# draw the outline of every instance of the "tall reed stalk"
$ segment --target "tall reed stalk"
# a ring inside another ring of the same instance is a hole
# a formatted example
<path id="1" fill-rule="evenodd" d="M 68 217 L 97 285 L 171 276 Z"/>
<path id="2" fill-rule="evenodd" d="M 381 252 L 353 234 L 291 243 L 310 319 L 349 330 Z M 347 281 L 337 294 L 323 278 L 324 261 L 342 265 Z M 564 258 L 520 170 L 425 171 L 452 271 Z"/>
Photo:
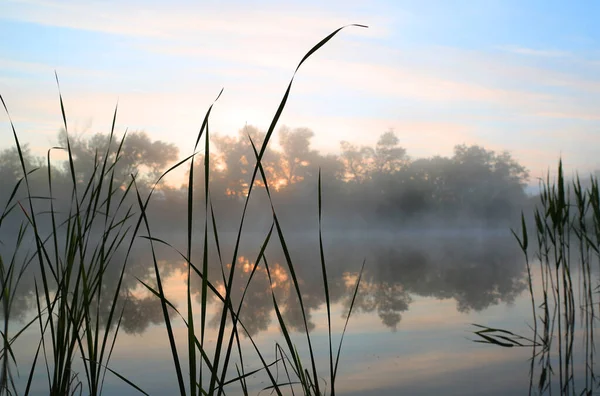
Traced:
<path id="1" fill-rule="evenodd" d="M 126 135 L 115 150 L 114 137 L 117 110 L 115 106 L 108 142 L 105 151 L 96 151 L 91 176 L 81 181 L 71 145 L 65 108 L 57 76 L 61 114 L 66 137 L 66 147 L 53 147 L 47 154 L 47 195 L 39 197 L 31 190 L 30 175 L 36 169 L 28 169 L 17 133 L 4 99 L 0 97 L 9 119 L 23 174 L 6 203 L 0 223 L 12 212 L 21 211 L 25 220 L 18 232 L 13 254 L 9 261 L 0 260 L 1 302 L 3 318 L 0 384 L 0 394 L 19 394 L 11 370 L 17 363 L 11 346 L 28 328 L 39 327 L 40 337 L 23 394 L 29 394 L 41 354 L 48 385 L 48 394 L 60 396 L 86 392 L 91 395 L 101 395 L 107 370 L 142 393 L 147 393 L 123 375 L 108 367 L 123 318 L 124 306 L 122 288 L 134 242 L 144 237 L 152 257 L 155 286 L 138 279 L 142 285 L 159 299 L 178 386 L 172 392 L 184 395 L 224 395 L 228 386 L 238 384 L 244 394 L 249 394 L 246 379 L 260 371 L 267 375 L 271 384 L 267 388 L 281 395 L 283 386 L 299 389 L 306 395 L 335 394 L 335 383 L 343 338 L 358 290 L 364 266 L 360 269 L 349 310 L 335 358 L 332 344 L 331 309 L 322 233 L 322 190 L 320 172 L 318 182 L 318 216 L 319 248 L 327 309 L 329 352 L 329 383 L 323 387 L 314 352 L 298 276 L 269 191 L 269 184 L 261 163 L 269 142 L 287 102 L 296 72 L 305 61 L 338 33 L 344 26 L 327 36 L 307 52 L 299 63 L 272 120 L 264 140 L 258 149 L 251 140 L 256 159 L 235 241 L 230 269 L 223 262 L 216 218 L 210 194 L 210 149 L 209 118 L 214 102 L 207 111 L 191 154 L 164 172 L 148 192 L 144 192 L 133 174 L 126 186 L 117 182 L 116 173 Z M 291 337 L 291 331 L 284 320 L 272 288 L 272 299 L 279 326 L 285 340 L 285 348 L 277 343 L 275 361 L 267 360 L 240 318 L 244 298 L 259 265 L 263 265 L 271 283 L 271 272 L 265 252 L 274 231 L 282 248 L 302 314 L 310 360 L 304 363 Z M 187 193 L 186 250 L 181 253 L 169 242 L 153 237 L 148 209 L 155 189 L 164 177 L 190 160 Z M 271 206 L 272 226 L 265 237 L 237 307 L 232 302 L 237 262 L 249 200 L 258 177 L 262 178 Z M 158 245 L 174 248 L 186 263 L 186 313 L 182 315 L 165 294 L 163 277 L 159 268 L 156 252 Z M 17 287 L 30 264 L 37 265 L 35 284 L 36 316 L 14 335 L 10 336 L 11 308 Z M 192 254 L 194 242 L 195 161 L 204 137 L 204 184 L 201 188 L 204 198 L 201 258 Z M 57 209 L 51 157 L 53 150 L 66 151 L 71 190 L 66 213 Z M 207 316 L 209 300 L 216 297 L 220 308 L 215 348 L 207 348 Z M 209 235 L 212 231 L 216 248 L 224 290 L 219 291 L 210 280 L 213 276 L 209 271 Z M 249 340 L 261 363 L 258 369 L 245 372 L 240 331 Z M 177 346 L 172 313 L 176 313 L 186 326 L 187 348 L 185 359 Z M 125 249 L 114 288 L 109 288 L 106 279 L 107 268 L 116 262 L 118 249 Z M 196 277 L 200 277 L 200 324 L 195 323 L 192 283 Z M 24 251 L 24 239 L 30 232 L 34 248 L 31 253 Z M 230 376 L 232 361 L 236 354 L 239 360 L 234 377 Z M 274 370 L 282 366 L 287 374 L 282 382 Z M 50 229 L 42 227 L 41 215 L 49 217 Z M 24 190 L 25 200 L 16 201 L 18 190 Z M 77 371 L 80 358 L 83 372 Z"/>

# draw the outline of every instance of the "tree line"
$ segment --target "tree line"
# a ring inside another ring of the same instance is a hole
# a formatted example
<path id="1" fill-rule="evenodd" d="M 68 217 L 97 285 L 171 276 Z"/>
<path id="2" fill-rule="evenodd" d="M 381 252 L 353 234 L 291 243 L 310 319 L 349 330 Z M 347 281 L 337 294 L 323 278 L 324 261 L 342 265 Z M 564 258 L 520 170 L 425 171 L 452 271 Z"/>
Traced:
<path id="1" fill-rule="evenodd" d="M 311 143 L 314 133 L 309 128 L 282 128 L 278 131 L 275 148 L 272 144 L 266 149 L 262 162 L 267 182 L 280 217 L 293 229 L 299 230 L 314 226 L 317 213 L 317 175 L 321 171 L 326 220 L 331 226 L 382 227 L 423 227 L 443 225 L 473 225 L 498 227 L 515 220 L 530 200 L 524 190 L 529 177 L 527 169 L 507 152 L 496 152 L 477 145 L 456 145 L 452 155 L 423 158 L 411 158 L 393 130 L 383 132 L 374 146 L 361 146 L 345 141 L 340 142 L 340 154 L 324 154 L 312 148 Z M 49 150 L 50 160 L 35 156 L 27 145 L 23 147 L 23 157 L 28 169 L 36 169 L 30 177 L 33 188 L 40 197 L 48 194 L 48 167 L 49 163 L 56 203 L 60 202 L 60 194 L 67 194 L 73 182 L 69 168 L 75 168 L 76 182 L 83 186 L 94 178 L 105 156 L 118 157 L 113 188 L 126 189 L 134 174 L 138 188 L 147 191 L 167 167 L 179 160 L 180 152 L 174 144 L 152 139 L 142 130 L 109 141 L 109 135 L 99 133 L 89 136 L 69 136 L 72 165 L 59 150 Z M 259 148 L 265 137 L 265 132 L 248 125 L 233 136 L 213 134 L 210 139 L 209 163 L 210 197 L 221 228 L 237 227 L 255 164 L 255 155 L 252 144 Z M 149 209 L 162 227 L 175 226 L 184 219 L 188 196 L 183 186 L 161 183 Z M 0 182 L 3 187 L 0 198 L 6 200 L 11 189 L 22 176 L 19 156 L 15 147 L 0 151 Z M 264 189 L 264 181 L 259 175 L 250 204 L 250 216 L 256 225 L 271 223 L 268 215 L 270 208 Z M 200 151 L 194 158 L 195 203 L 201 204 L 204 199 L 205 153 Z M 58 135 L 58 147 L 67 148 L 67 136 L 63 130 Z"/>

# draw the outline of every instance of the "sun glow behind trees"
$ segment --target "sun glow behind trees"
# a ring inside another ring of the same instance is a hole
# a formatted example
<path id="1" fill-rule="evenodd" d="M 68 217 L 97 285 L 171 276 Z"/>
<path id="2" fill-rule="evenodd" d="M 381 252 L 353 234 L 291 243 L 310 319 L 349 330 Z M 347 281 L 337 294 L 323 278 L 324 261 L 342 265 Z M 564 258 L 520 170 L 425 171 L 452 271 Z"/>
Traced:
<path id="1" fill-rule="evenodd" d="M 307 128 L 292 128 L 283 126 L 277 133 L 274 146 L 266 149 L 262 163 L 276 202 L 281 206 L 282 216 L 300 229 L 309 225 L 314 211 L 312 198 L 316 187 L 317 173 L 321 170 L 324 185 L 336 199 L 336 204 L 327 214 L 337 221 L 372 227 L 408 225 L 407 221 L 414 221 L 417 225 L 433 227 L 446 222 L 497 226 L 514 220 L 529 201 L 525 188 L 529 176 L 527 170 L 507 152 L 498 153 L 476 145 L 456 145 L 452 157 L 411 158 L 394 131 L 390 130 L 382 133 L 374 146 L 356 145 L 346 141 L 340 142 L 340 155 L 324 154 L 312 148 L 313 131 Z M 254 155 L 250 140 L 260 146 L 266 133 L 248 124 L 235 135 L 213 133 L 210 166 L 210 191 L 216 210 L 223 211 L 222 226 L 228 227 L 228 219 L 233 220 L 247 194 L 254 163 Z M 114 138 L 111 152 L 114 157 L 121 142 L 120 158 L 115 168 L 115 181 L 123 190 L 133 173 L 140 188 L 149 188 L 159 174 L 178 160 L 180 154 L 176 146 L 170 142 L 154 141 L 142 131 L 131 131 L 123 138 Z M 71 147 L 79 181 L 92 176 L 94 158 L 104 155 L 108 136 L 99 134 L 72 136 Z M 175 221 L 186 198 L 180 182 L 171 180 L 159 185 L 155 201 L 150 209 L 165 225 Z M 0 151 L 1 176 L 3 184 L 15 183 L 19 160 L 13 149 Z M 51 163 L 56 184 L 68 185 L 68 163 L 61 161 L 59 150 L 52 150 Z M 34 156 L 31 151 L 25 150 L 25 160 L 33 167 L 41 167 L 32 176 L 45 174 L 46 160 Z M 249 204 L 262 208 L 266 201 L 259 195 L 264 193 L 264 183 L 260 177 L 255 180 L 257 195 Z M 204 186 L 204 172 L 195 172 L 195 186 Z M 194 160 L 199 168 L 204 166 L 204 152 L 199 152 Z M 34 184 L 40 195 L 44 195 L 46 186 L 40 182 Z M 64 145 L 65 134 L 58 134 L 58 145 Z"/>

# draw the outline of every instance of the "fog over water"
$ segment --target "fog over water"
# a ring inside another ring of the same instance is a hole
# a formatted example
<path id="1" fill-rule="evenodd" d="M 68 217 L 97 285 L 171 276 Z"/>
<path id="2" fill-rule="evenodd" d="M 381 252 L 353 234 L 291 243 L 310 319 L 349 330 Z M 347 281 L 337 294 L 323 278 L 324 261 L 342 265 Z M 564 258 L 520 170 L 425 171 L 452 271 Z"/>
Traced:
<path id="1" fill-rule="evenodd" d="M 365 270 L 357 296 L 343 351 L 341 366 L 349 366 L 350 373 L 361 360 L 367 369 L 390 349 L 372 339 L 386 339 L 399 350 L 391 357 L 399 362 L 404 360 L 419 361 L 421 354 L 437 351 L 439 364 L 449 359 L 443 353 L 448 343 L 469 351 L 472 342 L 467 334 L 474 314 L 485 313 L 487 309 L 507 305 L 509 310 L 498 310 L 494 322 L 511 323 L 515 318 L 502 319 L 504 315 L 516 316 L 511 307 L 526 288 L 525 263 L 522 255 L 511 236 L 506 234 L 485 235 L 475 232 L 442 235 L 438 232 L 424 239 L 421 233 L 398 233 L 372 232 L 362 238 L 355 236 L 347 237 L 342 233 L 324 233 L 330 294 L 337 333 L 347 312 L 360 264 L 365 260 Z M 145 336 L 151 344 L 165 342 L 164 329 L 151 330 L 157 326 L 163 326 L 164 320 L 158 299 L 143 289 L 135 276 L 150 284 L 154 284 L 151 254 L 140 245 L 127 263 L 127 273 L 121 291 L 122 298 L 126 303 L 121 324 L 122 337 L 125 341 L 130 333 L 135 339 L 123 342 L 122 351 L 134 348 Z M 288 246 L 301 286 L 310 329 L 321 343 L 324 297 L 317 238 L 307 233 L 290 233 Z M 251 335 L 268 346 L 279 334 L 272 331 L 276 323 L 269 283 L 264 266 L 259 265 L 244 300 L 239 319 Z M 273 238 L 266 253 L 273 279 L 273 288 L 287 325 L 300 335 L 304 328 L 302 316 L 280 245 Z M 163 279 L 171 286 L 167 294 L 177 308 L 185 312 L 185 299 L 179 290 L 185 288 L 185 262 L 169 248 L 157 247 L 157 254 Z M 237 307 L 243 288 L 247 281 L 264 235 L 248 234 L 237 262 L 238 267 L 231 301 Z M 506 378 L 514 378 L 514 370 L 524 376 L 521 382 L 508 381 L 495 389 L 501 394 L 509 389 L 521 389 L 525 385 L 527 354 L 518 353 L 508 354 L 491 346 L 486 352 L 514 363 Z M 13 309 L 13 318 L 31 318 L 34 301 L 33 281 L 25 276 Z M 362 394 L 394 394 L 400 390 L 439 392 L 440 388 L 422 383 L 411 385 L 404 380 L 390 385 L 387 391 L 380 389 L 376 380 L 371 384 L 373 391 L 362 390 Z M 165 379 L 154 385 L 147 373 L 138 378 L 149 386 L 146 390 L 153 394 L 170 391 L 175 384 L 167 371 L 157 369 L 154 375 Z M 135 376 L 137 364 L 144 372 L 155 353 L 151 352 L 144 360 L 121 365 L 118 352 L 113 359 L 113 367 Z M 438 324 L 426 325 L 416 333 L 411 329 L 418 325 L 414 318 L 405 323 L 404 318 L 413 308 L 418 310 L 412 315 L 430 317 Z M 212 282 L 218 289 L 223 286 L 218 260 L 212 260 L 209 271 Z M 447 394 L 472 394 L 474 385 L 468 381 L 452 385 Z M 111 264 L 106 274 L 106 290 L 113 288 L 118 276 L 119 265 Z M 232 253 L 231 238 L 221 237 L 222 253 L 228 263 Z M 425 334 L 439 331 L 446 334 L 432 335 L 437 341 L 429 340 L 418 349 L 404 350 L 403 345 L 420 345 Z M 443 301 L 444 311 L 430 310 L 422 301 Z M 209 310 L 209 329 L 217 331 L 219 315 Z M 250 349 L 245 363 L 252 369 L 258 364 Z M 201 299 L 200 282 L 196 277 L 194 298 L 198 304 Z M 118 393 L 131 391 L 127 386 L 109 381 Z M 153 359 L 169 361 L 168 348 Z M 478 350 L 461 358 L 478 360 L 477 355 L 484 351 Z M 444 389 L 449 383 L 442 374 L 439 381 Z M 494 360 L 487 360 L 490 369 L 498 369 Z M 22 364 L 27 367 L 28 357 L 22 356 Z M 341 389 L 353 389 L 352 381 Z M 208 256 L 217 257 L 214 247 Z M 30 276 L 36 273 L 35 267 L 30 267 Z M 121 257 L 115 257 L 115 264 L 120 262 Z M 263 388 L 258 384 L 254 389 L 258 391 Z M 437 369 L 431 366 L 431 372 L 435 374 Z M 13 328 L 19 327 L 14 320 Z"/>
<path id="2" fill-rule="evenodd" d="M 386 326 L 395 330 L 401 322 L 402 313 L 410 309 L 412 294 L 455 300 L 459 311 L 479 310 L 501 302 L 511 302 L 523 289 L 524 261 L 508 229 L 518 224 L 518 213 L 532 201 L 524 192 L 528 172 L 507 153 L 497 153 L 478 146 L 456 145 L 454 156 L 412 159 L 401 145 L 393 131 L 383 132 L 376 147 L 358 147 L 342 141 L 340 156 L 321 155 L 309 147 L 313 133 L 308 129 L 283 127 L 278 134 L 279 149 L 267 149 L 263 163 L 275 207 L 283 228 L 294 264 L 303 283 L 309 310 L 319 307 L 324 302 L 318 243 L 318 203 L 317 176 L 320 168 L 322 177 L 323 229 L 331 295 L 334 301 L 346 301 L 351 294 L 351 277 L 366 260 L 364 280 L 357 301 L 358 311 L 376 312 Z M 253 127 L 244 127 L 236 138 L 215 135 L 209 173 L 211 200 L 225 264 L 229 264 L 245 196 L 254 162 L 249 136 L 259 145 L 265 134 Z M 177 158 L 178 150 L 167 142 L 153 141 L 141 131 L 126 136 L 115 171 L 115 198 L 122 194 L 132 174 L 137 174 L 137 184 L 142 192 L 147 192 L 162 170 Z M 148 210 L 152 236 L 164 239 L 183 252 L 186 240 L 187 194 L 185 189 L 162 184 L 155 193 Z M 138 240 L 127 265 L 124 293 L 130 297 L 123 324 L 125 330 L 138 332 L 161 319 L 160 305 L 150 296 L 135 299 L 130 292 L 140 285 L 135 277 L 150 281 L 153 263 L 145 240 Z M 250 200 L 237 265 L 247 269 L 252 267 L 262 241 L 272 222 L 268 197 L 260 179 Z M 94 175 L 94 158 L 101 164 L 107 148 L 108 136 L 97 134 L 87 138 L 76 138 L 70 142 L 81 193 L 86 181 Z M 249 329 L 256 331 L 266 328 L 272 309 L 265 271 L 260 265 L 244 310 Z M 201 257 L 204 214 L 204 162 L 200 155 L 194 172 L 196 257 Z M 52 165 L 54 207 L 60 218 L 70 206 L 68 164 L 54 161 Z M 48 196 L 46 163 L 25 149 L 26 165 L 41 167 L 30 176 L 34 195 Z M 15 185 L 19 177 L 19 159 L 15 149 L 8 149 L 0 153 L 2 185 Z M 14 314 L 31 306 L 36 265 L 31 265 L 20 287 Z M 21 212 L 13 211 L 4 221 L 1 230 L 5 257 L 16 235 L 14 231 L 25 220 Z M 274 287 L 284 298 L 287 318 L 293 326 L 301 324 L 288 281 Z M 173 250 L 164 247 L 158 250 L 166 272 L 180 270 L 184 262 Z M 272 238 L 266 258 L 285 272 L 285 259 L 276 237 Z M 112 259 L 106 280 L 117 279 L 124 256 L 126 244 Z M 40 214 L 40 230 L 49 231 L 48 201 L 41 199 L 34 203 Z M 215 275 L 220 272 L 212 234 L 210 260 Z M 113 158 L 119 145 L 119 139 L 113 139 L 108 155 Z M 66 147 L 66 135 L 60 132 L 57 142 Z M 11 191 L 5 188 L 0 195 L 5 202 Z M 21 187 L 16 196 L 22 200 L 24 191 Z M 126 197 L 135 212 L 135 201 Z M 218 285 L 220 276 L 211 279 Z"/>
<path id="3" fill-rule="evenodd" d="M 527 171 L 507 153 L 496 153 L 479 146 L 457 145 L 453 157 L 410 158 L 392 130 L 382 134 L 377 147 L 357 147 L 342 141 L 340 156 L 323 156 L 310 148 L 311 130 L 282 128 L 278 135 L 279 149 L 267 150 L 263 164 L 275 211 L 281 224 L 282 236 L 301 288 L 308 328 L 318 336 L 323 332 L 325 299 L 319 245 L 319 199 L 318 176 L 321 171 L 322 232 L 330 298 L 336 321 L 342 323 L 350 307 L 357 278 L 364 261 L 364 268 L 349 327 L 348 351 L 371 342 L 370 338 L 352 336 L 352 323 L 370 322 L 369 331 L 383 332 L 394 344 L 418 322 L 405 321 L 414 308 L 417 316 L 428 312 L 422 305 L 434 300 L 445 307 L 442 313 L 429 312 L 430 320 L 448 320 L 447 324 L 435 325 L 430 331 L 455 331 L 456 315 L 462 318 L 461 331 L 467 331 L 470 319 L 499 307 L 513 307 L 527 288 L 525 259 L 509 228 L 519 226 L 520 211 L 531 209 L 533 198 L 525 194 Z M 140 212 L 134 195 L 128 191 L 132 174 L 142 197 L 147 195 L 161 171 L 177 159 L 177 149 L 167 142 L 153 141 L 142 132 L 133 132 L 124 140 L 111 184 L 104 180 L 102 186 L 113 191 L 112 199 L 123 205 L 110 216 L 121 219 L 122 244 L 107 257 L 99 309 L 103 319 L 110 313 L 110 302 L 125 262 L 125 275 L 120 286 L 117 313 L 123 309 L 121 328 L 124 337 L 155 337 L 156 329 L 165 325 L 160 301 L 141 284 L 156 285 L 153 255 L 168 286 L 167 296 L 182 313 L 187 307 L 181 291 L 185 289 L 188 200 L 187 186 L 158 185 L 146 211 L 154 249 L 153 253 L 144 224 L 135 236 L 133 232 Z M 193 177 L 192 264 L 202 268 L 205 220 L 207 211 L 208 279 L 219 292 L 225 291 L 223 279 L 231 269 L 238 228 L 254 164 L 248 136 L 260 143 L 265 134 L 248 126 L 235 138 L 214 135 L 210 169 L 205 169 L 202 154 L 196 158 Z M 273 223 L 273 214 L 262 177 L 256 183 L 250 199 L 235 261 L 236 271 L 230 301 L 237 307 L 249 277 L 253 276 L 238 317 L 249 335 L 263 341 L 279 337 L 272 330 L 277 323 L 271 290 L 275 293 L 285 324 L 300 335 L 305 326 L 279 233 L 272 233 L 263 258 L 255 267 L 257 256 Z M 74 211 L 69 163 L 51 160 L 52 201 L 49 194 L 47 164 L 25 151 L 26 166 L 40 168 L 31 174 L 30 183 L 40 234 L 51 258 L 54 254 L 50 208 L 52 202 L 59 241 L 65 240 L 67 214 Z M 35 254 L 33 234 L 28 227 L 13 259 L 27 265 L 13 300 L 10 326 L 26 323 L 35 313 L 35 285 L 41 275 Z M 76 137 L 71 144 L 79 200 L 85 201 L 88 180 L 97 180 L 98 165 L 106 154 L 107 137 L 99 134 L 86 139 Z M 2 258 L 12 258 L 19 239 L 18 227 L 27 222 L 22 209 L 9 212 L 0 228 Z M 15 150 L 0 152 L 2 185 L 15 185 L 19 178 L 19 161 Z M 209 327 L 215 332 L 219 326 L 218 299 L 209 291 Z M 102 221 L 89 224 L 89 247 L 102 240 Z M 192 279 L 192 294 L 197 305 L 202 303 L 200 276 Z M 109 157 L 114 159 L 120 143 L 118 139 L 110 144 Z M 22 185 L 14 195 L 21 203 L 28 203 Z M 206 207 L 205 176 L 209 173 L 210 205 Z M 90 248 L 83 257 L 87 262 L 99 253 Z M 12 191 L 2 189 L 0 197 L 6 203 Z M 60 133 L 58 142 L 66 146 L 66 134 Z M 391 384 L 391 389 L 402 389 L 403 384 Z M 264 261 L 270 266 L 270 283 Z"/>

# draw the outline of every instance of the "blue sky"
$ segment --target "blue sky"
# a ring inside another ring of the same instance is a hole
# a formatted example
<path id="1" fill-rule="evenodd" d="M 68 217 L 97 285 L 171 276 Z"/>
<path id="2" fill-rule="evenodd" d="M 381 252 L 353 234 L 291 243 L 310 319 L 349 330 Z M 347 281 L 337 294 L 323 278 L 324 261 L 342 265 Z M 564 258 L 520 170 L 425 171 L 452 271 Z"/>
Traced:
<path id="1" fill-rule="evenodd" d="M 531 170 L 532 177 L 542 176 L 562 155 L 569 169 L 585 172 L 600 168 L 600 35 L 595 18 L 600 12 L 600 3 L 552 1 L 344 1 L 317 2 L 117 1 L 0 0 L 0 90 L 22 137 L 41 155 L 54 142 L 61 123 L 54 70 L 59 74 L 71 133 L 89 134 L 108 130 L 114 106 L 119 99 L 118 129 L 145 129 L 153 138 L 174 142 L 187 154 L 206 110 L 222 87 L 226 88 L 213 113 L 212 130 L 219 133 L 234 133 L 246 123 L 266 129 L 298 60 L 311 46 L 334 29 L 350 22 L 370 25 L 370 29 L 347 29 L 313 57 L 300 71 L 280 125 L 312 128 L 316 135 L 312 145 L 325 152 L 337 152 L 340 140 L 373 145 L 379 135 L 392 127 L 411 156 L 450 155 L 455 144 L 479 144 L 494 150 L 508 150 Z M 0 117 L 0 148 L 13 144 L 5 114 Z"/>

